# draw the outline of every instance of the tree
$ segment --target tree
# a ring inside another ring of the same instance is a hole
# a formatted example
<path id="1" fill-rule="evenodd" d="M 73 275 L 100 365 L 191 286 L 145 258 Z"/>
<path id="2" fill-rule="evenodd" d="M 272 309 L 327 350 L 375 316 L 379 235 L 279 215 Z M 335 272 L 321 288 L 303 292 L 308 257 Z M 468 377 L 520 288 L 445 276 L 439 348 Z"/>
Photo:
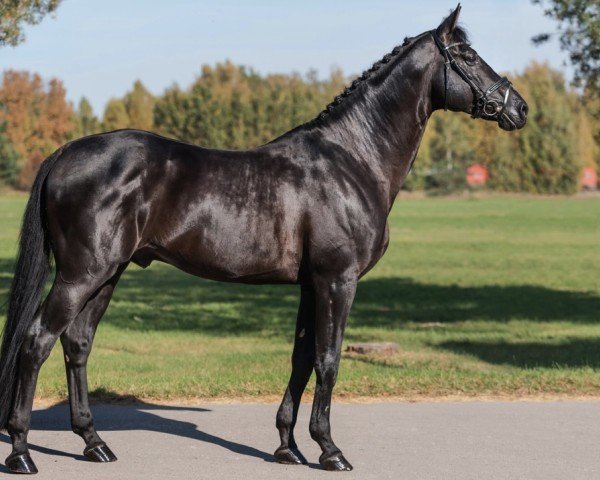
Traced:
<path id="1" fill-rule="evenodd" d="M 38 24 L 48 14 L 56 10 L 62 0 L 4 0 L 0 2 L 0 46 L 16 46 L 24 40 L 23 27 L 26 24 Z"/>
<path id="2" fill-rule="evenodd" d="M 91 105 L 86 97 L 82 97 L 79 102 L 77 112 L 76 110 L 77 132 L 78 136 L 85 136 L 100 132 L 100 125 L 98 120 L 94 113 Z"/>
<path id="3" fill-rule="evenodd" d="M 328 80 L 320 81 L 313 72 L 304 77 L 298 74 L 287 75 L 283 74 L 261 76 L 253 70 L 227 61 L 213 66 L 204 65 L 199 76 L 189 89 L 184 90 L 177 86 L 168 89 L 157 101 L 154 110 L 154 126 L 159 132 L 188 142 L 220 148 L 246 148 L 262 144 L 300 124 L 314 118 L 333 96 L 342 90 L 345 79 L 340 70 L 334 70 Z"/>
<path id="4" fill-rule="evenodd" d="M 154 124 L 156 129 L 161 133 L 165 135 L 184 140 L 190 138 L 191 134 L 188 128 L 189 96 L 187 92 L 182 91 L 178 85 L 174 85 L 166 90 L 162 96 L 157 99 L 154 110 Z"/>
<path id="5" fill-rule="evenodd" d="M 467 186 L 465 175 L 467 167 L 475 161 L 473 145 L 475 141 L 475 131 L 474 122 L 463 114 L 438 112 L 430 120 L 433 135 L 429 145 L 431 170 L 427 177 L 426 184 L 428 188 L 437 190 L 442 193 L 463 189 Z"/>
<path id="6" fill-rule="evenodd" d="M 545 5 L 545 14 L 559 22 L 561 48 L 568 52 L 571 62 L 575 68 L 575 84 L 585 87 L 586 92 L 596 103 L 595 107 L 589 111 L 600 121 L 600 106 L 598 105 L 600 97 L 600 2 L 596 0 L 533 0 L 534 4 Z M 533 38 L 534 43 L 540 44 L 548 40 L 552 34 L 543 33 Z M 600 129 L 596 129 L 596 140 L 600 142 Z"/>
<path id="7" fill-rule="evenodd" d="M 6 126 L 4 123 L 0 128 L 0 184 L 4 184 L 12 186 L 16 185 L 19 174 L 19 157 L 13 146 L 5 133 Z"/>
<path id="8" fill-rule="evenodd" d="M 130 120 L 125 106 L 122 100 L 113 98 L 107 103 L 102 122 L 102 129 L 105 131 L 109 131 L 126 128 L 129 128 L 130 124 Z"/>
<path id="9" fill-rule="evenodd" d="M 515 87 L 527 100 L 530 110 L 527 127 L 520 131 L 496 137 L 494 144 L 494 154 L 488 165 L 492 187 L 499 190 L 557 194 L 574 193 L 578 190 L 580 173 L 583 165 L 578 146 L 578 116 L 572 100 L 571 93 L 566 90 L 564 75 L 545 64 L 534 63 L 525 69 L 524 73 L 514 79 Z"/>
<path id="10" fill-rule="evenodd" d="M 18 155 L 20 175 L 17 184 L 24 189 L 31 185 L 40 162 L 62 144 L 73 138 L 75 130 L 74 115 L 71 105 L 67 102 L 64 88 L 61 82 L 55 78 L 45 83 L 39 75 L 23 71 L 5 71 L 0 88 L 0 103 L 3 107 L 0 111 L 0 122 L 6 125 L 6 135 Z"/>
<path id="11" fill-rule="evenodd" d="M 71 104 L 66 99 L 66 91 L 61 81 L 57 79 L 53 78 L 48 83 L 47 91 L 45 92 L 38 118 L 37 133 L 42 142 L 46 143 L 44 150 L 50 153 L 65 142 L 74 138 L 76 131 L 75 115 Z"/>
<path id="12" fill-rule="evenodd" d="M 153 111 L 155 103 L 154 97 L 146 88 L 140 80 L 135 80 L 132 91 L 126 94 L 123 101 L 129 120 L 128 127 L 151 131 L 153 128 Z"/>

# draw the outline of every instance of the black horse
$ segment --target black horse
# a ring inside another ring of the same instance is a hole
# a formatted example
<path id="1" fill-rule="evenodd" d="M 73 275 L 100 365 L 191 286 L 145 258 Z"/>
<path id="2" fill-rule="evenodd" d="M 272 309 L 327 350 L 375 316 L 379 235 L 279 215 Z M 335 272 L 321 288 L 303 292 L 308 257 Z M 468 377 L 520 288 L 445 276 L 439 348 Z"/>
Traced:
<path id="1" fill-rule="evenodd" d="M 146 268 L 154 259 L 166 262 L 196 276 L 227 282 L 298 284 L 301 291 L 290 380 L 275 421 L 282 441 L 274 456 L 281 463 L 303 463 L 293 435 L 301 395 L 314 368 L 316 385 L 309 432 L 323 451 L 319 461 L 326 470 L 348 470 L 352 468 L 332 439 L 329 420 L 332 392 L 337 376 L 344 329 L 358 281 L 382 257 L 388 244 L 387 218 L 395 198 L 415 158 L 427 121 L 434 110 L 445 108 L 496 122 L 506 131 L 524 127 L 528 106 L 505 78 L 501 78 L 471 49 L 465 32 L 457 26 L 460 6 L 434 30 L 406 40 L 345 89 L 318 117 L 263 146 L 245 151 L 228 151 L 203 148 L 139 131 L 125 130 L 86 137 L 63 146 L 41 165 L 26 209 L 1 350 L 0 427 L 8 429 L 14 449 L 5 462 L 12 472 L 36 473 L 26 444 L 38 371 L 59 337 L 64 348 L 73 431 L 85 439 L 85 456 L 98 462 L 117 460 L 94 429 L 87 393 L 86 364 L 96 328 L 108 305 L 120 276 L 131 261 Z M 57 271 L 49 294 L 39 306 L 52 254 Z"/>

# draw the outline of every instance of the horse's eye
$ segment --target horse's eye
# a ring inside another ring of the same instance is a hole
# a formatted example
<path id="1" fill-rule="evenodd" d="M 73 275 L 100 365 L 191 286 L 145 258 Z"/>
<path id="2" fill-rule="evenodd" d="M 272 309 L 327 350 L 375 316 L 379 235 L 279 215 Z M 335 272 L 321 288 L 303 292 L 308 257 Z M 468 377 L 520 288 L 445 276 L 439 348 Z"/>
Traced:
<path id="1" fill-rule="evenodd" d="M 474 65 L 477 61 L 477 55 L 473 52 L 467 52 L 466 54 L 465 52 L 464 58 L 465 62 L 469 65 Z"/>

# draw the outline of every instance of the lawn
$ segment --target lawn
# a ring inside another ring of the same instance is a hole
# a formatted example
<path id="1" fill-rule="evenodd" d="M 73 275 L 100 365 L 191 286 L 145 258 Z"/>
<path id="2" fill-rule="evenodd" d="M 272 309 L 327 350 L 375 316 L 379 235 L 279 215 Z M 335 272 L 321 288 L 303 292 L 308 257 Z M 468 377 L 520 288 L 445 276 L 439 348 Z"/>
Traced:
<path id="1" fill-rule="evenodd" d="M 338 397 L 393 396 L 411 399 L 448 396 L 600 396 L 600 197 L 574 198 L 496 197 L 476 198 L 400 198 L 390 216 L 391 240 L 388 251 L 378 266 L 360 282 L 345 341 L 396 341 L 400 346 L 399 354 L 389 357 L 344 355 L 336 391 Z M 298 292 L 295 286 L 248 286 L 216 283 L 198 279 L 159 263 L 146 270 L 131 267 L 123 276 L 108 311 L 100 325 L 89 364 L 89 388 L 100 398 L 128 395 L 154 400 L 242 397 L 273 398 L 282 394 L 288 378 Z M 9 285 L 24 196 L 0 196 L 0 294 L 5 295 Z M 58 346 L 42 369 L 37 398 L 63 397 L 66 393 L 62 357 Z"/>

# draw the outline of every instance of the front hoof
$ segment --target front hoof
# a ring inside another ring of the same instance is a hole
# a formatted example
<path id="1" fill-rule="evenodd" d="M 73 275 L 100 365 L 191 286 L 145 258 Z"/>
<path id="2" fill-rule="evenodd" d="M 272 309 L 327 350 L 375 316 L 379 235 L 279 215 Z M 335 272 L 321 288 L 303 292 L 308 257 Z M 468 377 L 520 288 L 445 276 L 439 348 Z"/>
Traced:
<path id="1" fill-rule="evenodd" d="M 338 452 L 333 454 L 329 454 L 329 456 L 325 456 L 323 453 L 319 459 L 320 463 L 325 470 L 332 471 L 349 471 L 354 470 L 352 466 L 345 458 L 341 452 Z"/>
<path id="2" fill-rule="evenodd" d="M 28 453 L 13 456 L 9 456 L 6 460 L 6 466 L 12 473 L 23 474 L 34 474 L 38 473 L 38 469 Z"/>
<path id="3" fill-rule="evenodd" d="M 282 464 L 295 465 L 307 464 L 308 463 L 306 459 L 299 450 L 295 448 L 291 449 L 287 447 L 280 447 L 275 451 L 274 455 L 277 462 Z"/>
<path id="4" fill-rule="evenodd" d="M 101 463 L 109 462 L 113 462 L 117 460 L 117 458 L 107 445 L 104 444 L 84 449 L 84 453 L 85 457 L 94 462 L 103 462 Z"/>

